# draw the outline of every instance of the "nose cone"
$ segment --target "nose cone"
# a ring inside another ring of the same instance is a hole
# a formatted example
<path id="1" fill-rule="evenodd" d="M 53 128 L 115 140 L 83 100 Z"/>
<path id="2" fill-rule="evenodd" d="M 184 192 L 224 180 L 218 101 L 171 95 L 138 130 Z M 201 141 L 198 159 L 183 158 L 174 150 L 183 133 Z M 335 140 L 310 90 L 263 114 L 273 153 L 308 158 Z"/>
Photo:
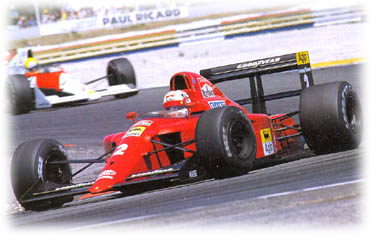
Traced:
<path id="1" fill-rule="evenodd" d="M 142 139 L 143 135 L 141 135 L 141 139 L 135 136 L 122 139 L 122 143 L 119 144 L 116 149 L 112 155 L 109 159 L 104 168 L 100 174 L 97 178 L 94 184 L 89 188 L 89 192 L 94 194 L 103 192 L 111 190 L 117 184 L 126 182 L 126 178 L 132 174 L 134 169 L 137 172 L 148 170 L 142 156 L 144 151 L 145 153 L 148 149 L 142 143 Z"/>
<path id="2" fill-rule="evenodd" d="M 116 171 L 108 169 L 107 169 L 103 171 L 102 171 L 93 185 L 89 188 L 89 192 L 92 193 L 100 193 L 111 189 L 116 182 L 115 178 L 117 174 Z"/>
<path id="3" fill-rule="evenodd" d="M 89 188 L 89 192 L 94 194 L 104 192 L 109 190 L 113 187 L 114 183 L 113 185 L 112 181 L 102 181 L 98 180 Z"/>

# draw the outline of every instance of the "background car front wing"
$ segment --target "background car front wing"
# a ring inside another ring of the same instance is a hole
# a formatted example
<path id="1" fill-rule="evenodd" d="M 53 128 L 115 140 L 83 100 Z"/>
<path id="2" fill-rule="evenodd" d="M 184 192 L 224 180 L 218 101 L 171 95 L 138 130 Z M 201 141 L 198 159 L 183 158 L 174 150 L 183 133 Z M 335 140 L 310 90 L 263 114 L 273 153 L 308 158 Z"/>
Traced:
<path id="1" fill-rule="evenodd" d="M 138 88 L 131 88 L 128 84 L 124 84 L 109 86 L 105 89 L 96 91 L 83 92 L 76 94 L 74 94 L 63 96 L 54 95 L 46 96 L 41 89 L 37 87 L 36 81 L 36 77 L 30 77 L 30 87 L 33 88 L 35 100 L 35 109 L 50 108 L 56 105 L 77 102 L 91 101 L 100 99 L 101 97 L 108 96 L 121 95 L 125 94 L 130 95 L 138 92 Z"/>

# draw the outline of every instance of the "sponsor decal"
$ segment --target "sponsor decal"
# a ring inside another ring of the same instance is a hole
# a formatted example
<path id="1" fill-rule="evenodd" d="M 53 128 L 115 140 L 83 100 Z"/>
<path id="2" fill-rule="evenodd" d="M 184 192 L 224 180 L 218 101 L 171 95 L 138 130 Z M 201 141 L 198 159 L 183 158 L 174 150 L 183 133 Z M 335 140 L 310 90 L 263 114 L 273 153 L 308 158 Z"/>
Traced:
<path id="1" fill-rule="evenodd" d="M 213 90 L 213 88 L 209 85 L 208 84 L 204 84 L 201 88 L 201 91 L 202 95 L 204 98 L 213 97 L 215 96 Z"/>
<path id="2" fill-rule="evenodd" d="M 149 126 L 154 122 L 151 120 L 143 120 L 139 121 L 136 123 L 135 122 L 135 126 Z"/>
<path id="3" fill-rule="evenodd" d="M 226 104 L 224 100 L 220 100 L 218 101 L 209 101 L 208 103 L 211 109 L 219 108 L 227 106 L 226 105 Z"/>
<path id="4" fill-rule="evenodd" d="M 264 155 L 267 156 L 273 154 L 275 152 L 273 143 L 272 139 L 271 130 L 270 128 L 265 128 L 267 129 L 261 129 L 260 132 L 262 144 L 264 152 Z"/>
<path id="5" fill-rule="evenodd" d="M 168 102 L 168 101 L 172 101 L 175 100 L 175 94 L 168 94 L 170 95 L 166 95 L 164 100 Z"/>
<path id="6" fill-rule="evenodd" d="M 97 180 L 102 179 L 113 179 L 113 176 L 117 175 L 115 174 L 117 173 L 113 170 L 105 170 L 101 173 L 100 173 L 97 179 Z"/>
<path id="7" fill-rule="evenodd" d="M 146 127 L 142 126 L 136 126 L 132 128 L 128 131 L 127 132 L 125 135 L 125 137 L 130 137 L 132 136 L 137 137 L 141 136 L 141 134 L 145 131 Z"/>
<path id="8" fill-rule="evenodd" d="M 149 176 L 163 174 L 173 172 L 176 170 L 172 168 L 167 168 L 169 169 L 160 169 L 152 171 L 142 173 L 134 174 L 129 177 L 131 179 L 136 178 Z"/>
<path id="9" fill-rule="evenodd" d="M 69 190 L 74 189 L 90 186 L 95 183 L 93 182 L 87 182 L 85 183 L 81 183 L 73 185 L 62 187 L 57 188 L 52 191 L 43 192 L 43 193 L 54 192 Z"/>
<path id="10" fill-rule="evenodd" d="M 178 92 L 180 91 L 171 91 L 168 93 L 167 94 L 164 99 L 164 102 L 175 101 L 179 101 L 189 97 L 188 94 L 182 91 Z"/>
<path id="11" fill-rule="evenodd" d="M 300 52 L 296 53 L 296 57 L 297 63 L 298 65 L 307 64 L 310 62 L 309 59 L 308 51 L 302 51 L 304 52 Z"/>
<path id="12" fill-rule="evenodd" d="M 206 83 L 207 81 L 208 80 L 202 77 L 198 77 L 197 79 L 199 83 Z"/>
<path id="13" fill-rule="evenodd" d="M 238 65 L 237 68 L 238 69 L 243 69 L 257 67 L 257 66 L 266 64 L 278 62 L 280 61 L 280 57 L 275 57 L 277 58 L 271 58 L 265 59 L 249 62 L 243 63 Z"/>
<path id="14" fill-rule="evenodd" d="M 197 170 L 193 170 L 188 172 L 189 174 L 189 178 L 193 178 L 199 176 L 197 174 Z"/>

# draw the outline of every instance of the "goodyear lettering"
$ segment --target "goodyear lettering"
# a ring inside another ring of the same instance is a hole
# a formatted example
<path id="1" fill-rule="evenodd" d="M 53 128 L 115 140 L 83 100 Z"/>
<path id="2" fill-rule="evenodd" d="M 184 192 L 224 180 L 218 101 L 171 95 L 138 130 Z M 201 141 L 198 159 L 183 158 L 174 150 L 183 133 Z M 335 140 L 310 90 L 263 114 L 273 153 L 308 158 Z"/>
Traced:
<path id="1" fill-rule="evenodd" d="M 257 67 L 257 66 L 266 64 L 278 62 L 280 61 L 280 57 L 276 57 L 278 58 L 272 58 L 259 60 L 245 63 L 239 64 L 237 67 L 237 69 L 243 69 Z"/>
<path id="2" fill-rule="evenodd" d="M 208 102 L 211 109 L 219 108 L 223 107 L 227 106 L 226 105 L 225 101 L 221 100 L 217 101 L 212 101 Z"/>

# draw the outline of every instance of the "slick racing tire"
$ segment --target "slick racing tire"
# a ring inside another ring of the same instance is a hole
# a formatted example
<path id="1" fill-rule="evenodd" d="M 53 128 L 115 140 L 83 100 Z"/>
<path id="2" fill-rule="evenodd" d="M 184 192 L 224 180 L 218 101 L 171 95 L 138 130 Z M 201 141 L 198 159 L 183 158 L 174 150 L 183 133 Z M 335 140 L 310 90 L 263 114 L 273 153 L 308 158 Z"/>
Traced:
<path id="1" fill-rule="evenodd" d="M 28 113 L 32 110 L 34 101 L 32 88 L 31 90 L 29 82 L 27 79 L 24 75 L 10 75 L 8 78 L 8 96 L 11 113 L 15 115 Z"/>
<path id="2" fill-rule="evenodd" d="M 256 140 L 253 127 L 250 121 L 244 112 L 237 107 L 229 106 L 210 110 L 203 113 L 199 119 L 196 128 L 196 141 L 197 155 L 199 155 L 202 164 L 210 176 L 216 178 L 223 178 L 241 175 L 249 172 L 256 157 Z"/>
<path id="3" fill-rule="evenodd" d="M 348 150 L 358 147 L 361 141 L 361 110 L 359 100 L 357 95 L 353 90 L 351 85 L 348 82 L 341 81 L 337 82 L 327 83 L 310 87 L 303 90 L 300 99 L 300 111 L 299 116 L 303 135 L 307 144 L 315 154 L 323 154 Z"/>
<path id="4" fill-rule="evenodd" d="M 69 164 L 48 164 L 53 161 L 63 161 L 67 160 L 67 154 L 62 144 L 52 139 L 36 139 L 23 143 L 17 147 L 11 162 L 11 181 L 14 194 L 19 203 L 27 210 L 36 210 L 36 211 L 59 207 L 65 203 L 73 200 L 73 197 L 66 197 L 54 198 L 50 200 L 44 200 L 33 202 L 24 203 L 23 200 L 27 200 L 28 195 L 29 196 L 44 183 L 57 186 L 70 184 L 72 176 Z"/>
<path id="5" fill-rule="evenodd" d="M 126 58 L 120 58 L 109 61 L 107 68 L 108 82 L 110 86 L 118 85 L 122 84 L 126 84 L 132 88 L 136 88 L 136 78 L 134 70 L 132 65 L 128 59 Z M 128 96 L 130 95 L 124 94 L 118 94 L 120 95 L 115 95 L 116 98 L 123 98 Z"/>

